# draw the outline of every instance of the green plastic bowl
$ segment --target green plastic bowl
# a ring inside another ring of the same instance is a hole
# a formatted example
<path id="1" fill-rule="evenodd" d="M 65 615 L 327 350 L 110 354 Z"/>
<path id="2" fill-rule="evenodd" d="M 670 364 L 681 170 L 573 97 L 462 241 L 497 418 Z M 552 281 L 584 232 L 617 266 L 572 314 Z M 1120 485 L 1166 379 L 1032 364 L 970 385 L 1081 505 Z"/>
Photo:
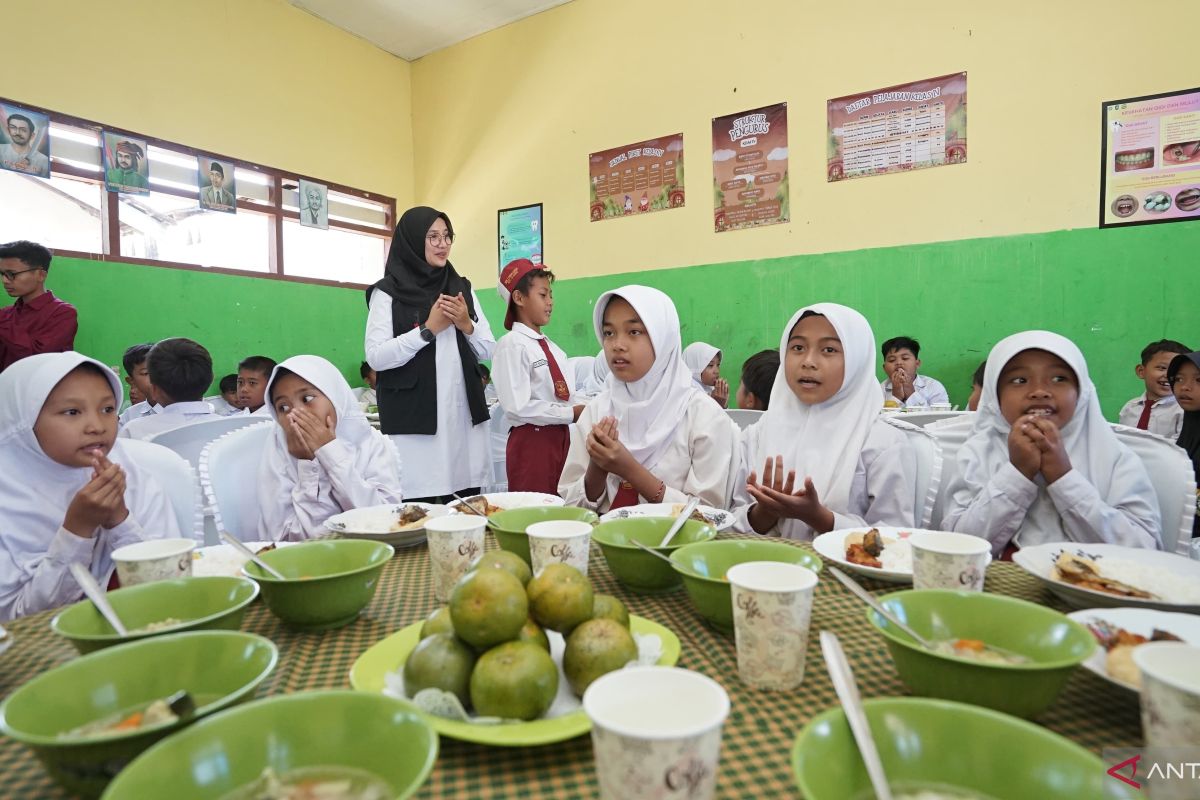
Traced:
<path id="1" fill-rule="evenodd" d="M 488 524 L 501 548 L 519 555 L 528 563 L 532 565 L 528 538 L 526 532 L 529 526 L 538 522 L 562 520 L 582 521 L 595 525 L 598 521 L 598 516 L 592 511 L 576 507 L 560 506 L 537 506 L 514 508 L 494 513 L 488 519 Z"/>
<path id="2" fill-rule="evenodd" d="M 108 592 L 107 598 L 127 629 L 134 631 L 147 625 L 169 619 L 180 620 L 179 624 L 151 632 L 133 632 L 124 637 L 118 634 L 88 599 L 67 607 L 53 618 L 50 624 L 54 632 L 70 641 L 83 654 L 102 648 L 154 636 L 193 630 L 240 630 L 246 608 L 259 594 L 259 585 L 243 577 L 212 576 L 157 581 Z"/>
<path id="3" fill-rule="evenodd" d="M 1025 718 L 1033 718 L 1049 707 L 1076 667 L 1092 655 L 1097 645 L 1094 636 L 1082 625 L 1049 608 L 1013 598 L 979 592 L 959 592 L 947 590 L 909 590 L 881 596 L 880 602 L 919 634 L 931 641 L 962 638 L 981 640 L 987 644 L 1030 659 L 1030 663 L 1014 665 L 990 664 L 925 650 L 873 610 L 867 608 L 867 619 L 884 637 L 900 678 L 914 694 L 980 705 Z"/>
<path id="4" fill-rule="evenodd" d="M 867 700 L 863 704 L 892 791 L 908 791 L 940 785 L 978 793 L 997 800 L 1078 800 L 1085 798 L 1128 800 L 1142 796 L 1104 773 L 1108 766 L 1086 749 L 1035 724 L 975 706 L 920 698 L 884 698 Z M 797 737 L 792 750 L 792 768 L 798 787 L 806 800 L 857 800 L 875 797 L 843 710 L 837 706 L 813 718 Z"/>
<path id="5" fill-rule="evenodd" d="M 761 539 L 757 540 L 740 539 L 696 543 L 676 550 L 671 557 L 695 609 L 714 629 L 731 636 L 734 630 L 730 585 L 723 575 L 735 564 L 753 561 L 771 561 L 799 564 L 815 572 L 820 572 L 822 563 L 819 557 L 795 545 L 779 540 Z"/>
<path id="6" fill-rule="evenodd" d="M 270 611 L 291 627 L 311 631 L 331 629 L 350 624 L 372 599 L 383 567 L 395 552 L 391 545 L 366 540 L 344 539 L 312 541 L 259 554 L 259 558 L 285 576 L 285 581 L 274 578 L 253 562 L 246 562 L 242 572 L 260 584 L 264 600 Z"/>
<path id="7" fill-rule="evenodd" d="M 706 542 L 716 536 L 716 530 L 709 525 L 693 520 L 686 521 L 667 547 L 657 547 L 675 521 L 674 517 L 633 517 L 600 523 L 592 532 L 592 539 L 600 546 L 611 572 L 624 586 L 638 593 L 659 593 L 672 591 L 680 587 L 680 577 L 671 565 L 637 547 L 632 541 L 638 541 L 667 556 L 680 549 L 698 542 Z"/>
<path id="8" fill-rule="evenodd" d="M 212 800 L 254 781 L 268 765 L 278 773 L 305 767 L 338 766 L 365 770 L 388 782 L 396 799 L 408 798 L 426 781 L 438 754 L 438 736 L 411 703 L 380 694 L 340 690 L 299 693 L 256 701 L 204 721 L 146 751 L 113 781 L 104 795 L 104 800 L 140 800 L 168 795 L 173 800 Z"/>
<path id="9" fill-rule="evenodd" d="M 68 791 L 90 798 L 98 797 L 115 774 L 151 744 L 205 716 L 250 698 L 257 686 L 273 671 L 279 654 L 274 643 L 258 635 L 229 631 L 197 631 L 153 637 L 105 649 L 69 661 L 36 677 L 15 690 L 0 707 L 0 731 L 32 748 L 52 778 Z M 182 690 L 190 692 L 197 706 L 195 715 L 183 720 L 151 726 L 121 734 L 61 740 L 59 734 L 124 711 L 131 711 Z"/>

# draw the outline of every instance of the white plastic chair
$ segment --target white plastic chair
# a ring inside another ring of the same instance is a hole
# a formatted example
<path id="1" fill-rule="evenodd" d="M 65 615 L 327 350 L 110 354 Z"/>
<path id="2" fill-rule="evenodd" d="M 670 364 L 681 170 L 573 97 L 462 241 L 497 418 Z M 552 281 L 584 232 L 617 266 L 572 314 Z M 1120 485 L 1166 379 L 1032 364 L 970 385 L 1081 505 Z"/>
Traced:
<path id="1" fill-rule="evenodd" d="M 166 447 L 183 457 L 194 467 L 198 467 L 202 450 L 211 442 L 229 432 L 235 430 L 263 422 L 264 418 L 244 414 L 191 423 L 153 435 L 147 441 Z"/>
<path id="2" fill-rule="evenodd" d="M 144 440 L 122 439 L 121 446 L 137 464 L 155 477 L 166 493 L 175 514 L 181 535 L 200 540 L 202 536 L 202 509 L 196 476 L 193 467 L 184 459 L 165 447 Z"/>
<path id="3" fill-rule="evenodd" d="M 970 434 L 974 418 L 970 413 L 951 417 L 926 425 L 923 429 L 935 438 L 940 448 L 942 460 L 941 477 L 928 526 L 933 529 L 941 529 L 948 497 L 948 489 L 957 477 L 957 452 Z"/>
<path id="4" fill-rule="evenodd" d="M 923 428 L 894 417 L 883 417 L 885 423 L 902 432 L 908 442 L 909 448 L 915 459 L 913 480 L 914 496 L 914 524 L 920 528 L 930 528 L 932 515 L 941 484 L 943 472 L 943 456 L 941 447 L 936 438 Z"/>
<path id="5" fill-rule="evenodd" d="M 361 397 L 368 387 L 353 387 L 352 391 L 356 399 L 357 400 L 361 400 Z"/>
<path id="6" fill-rule="evenodd" d="M 1119 439 L 1142 460 L 1158 498 L 1162 524 L 1162 542 L 1164 550 L 1185 555 L 1190 544 L 1196 507 L 1196 486 L 1193 466 L 1185 451 L 1170 440 L 1145 430 L 1114 424 L 1113 428 Z"/>
<path id="7" fill-rule="evenodd" d="M 257 498 L 257 476 L 262 454 L 275 427 L 274 422 L 263 422 L 226 433 L 206 446 L 201 454 L 199 468 L 200 480 L 214 529 L 205 533 L 206 542 L 218 532 L 227 531 L 244 542 L 258 540 L 257 526 L 259 513 Z"/>
<path id="8" fill-rule="evenodd" d="M 973 414 L 969 411 L 961 411 L 947 410 L 945 411 L 934 411 L 900 412 L 891 417 L 916 426 L 923 427 L 947 419 L 952 419 Z"/>
<path id="9" fill-rule="evenodd" d="M 759 420 L 763 412 L 757 410 L 732 408 L 725 410 L 730 419 L 742 430 L 744 430 Z"/>

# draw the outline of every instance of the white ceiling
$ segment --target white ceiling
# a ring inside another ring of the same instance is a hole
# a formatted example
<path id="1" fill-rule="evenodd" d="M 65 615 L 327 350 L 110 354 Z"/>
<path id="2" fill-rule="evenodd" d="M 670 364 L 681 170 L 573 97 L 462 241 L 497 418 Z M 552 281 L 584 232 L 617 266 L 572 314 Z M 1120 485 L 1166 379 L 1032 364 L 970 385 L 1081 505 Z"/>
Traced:
<path id="1" fill-rule="evenodd" d="M 288 0 L 291 4 L 408 61 L 412 61 L 430 53 L 570 1 L 566 0 Z"/>

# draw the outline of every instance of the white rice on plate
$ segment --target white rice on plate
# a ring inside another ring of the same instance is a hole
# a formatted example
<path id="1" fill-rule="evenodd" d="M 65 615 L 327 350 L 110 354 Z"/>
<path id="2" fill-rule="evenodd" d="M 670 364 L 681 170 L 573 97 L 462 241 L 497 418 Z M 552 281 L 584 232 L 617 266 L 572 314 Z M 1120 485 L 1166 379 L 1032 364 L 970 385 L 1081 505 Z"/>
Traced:
<path id="1" fill-rule="evenodd" d="M 1200 583 L 1165 569 L 1135 562 L 1127 559 L 1105 557 L 1095 561 L 1103 576 L 1142 590 L 1165 602 L 1189 605 L 1200 605 Z"/>

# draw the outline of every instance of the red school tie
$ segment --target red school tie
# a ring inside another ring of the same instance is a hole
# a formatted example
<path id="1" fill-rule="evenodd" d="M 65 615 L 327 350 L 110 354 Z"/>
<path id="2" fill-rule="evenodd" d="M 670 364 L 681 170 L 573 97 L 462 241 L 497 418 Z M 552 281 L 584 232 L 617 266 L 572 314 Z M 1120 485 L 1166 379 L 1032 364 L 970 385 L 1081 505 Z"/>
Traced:
<path id="1" fill-rule="evenodd" d="M 562 401 L 568 401 L 570 398 L 570 390 L 558 365 L 548 346 L 547 340 L 543 337 L 536 339 L 546 357 L 553 382 L 555 397 Z"/>
<path id="2" fill-rule="evenodd" d="M 1136 425 L 1137 429 L 1148 430 L 1148 424 L 1151 414 L 1153 403 L 1147 398 L 1145 402 L 1143 410 Z"/>

